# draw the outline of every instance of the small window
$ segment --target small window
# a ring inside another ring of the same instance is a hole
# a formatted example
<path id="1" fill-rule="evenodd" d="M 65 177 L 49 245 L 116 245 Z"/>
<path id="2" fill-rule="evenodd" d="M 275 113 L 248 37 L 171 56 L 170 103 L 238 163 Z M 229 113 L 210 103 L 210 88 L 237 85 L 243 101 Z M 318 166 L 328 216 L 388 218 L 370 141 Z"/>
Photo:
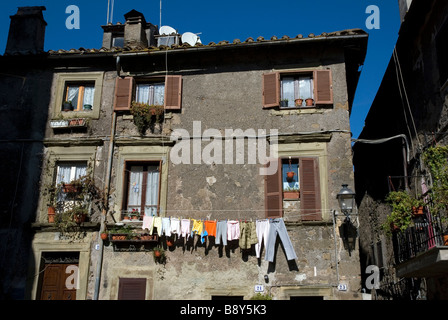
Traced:
<path id="1" fill-rule="evenodd" d="M 88 111 L 92 110 L 94 102 L 95 84 L 90 82 L 88 83 L 66 83 L 65 90 L 64 98 L 64 102 L 62 106 L 62 111 Z"/>
<path id="2" fill-rule="evenodd" d="M 160 172 L 160 162 L 135 162 L 131 161 L 126 163 L 125 182 L 125 196 L 123 212 L 123 218 L 133 218 L 137 220 L 142 220 L 144 215 L 149 216 L 158 216 L 159 198 Z"/>
<path id="3" fill-rule="evenodd" d="M 281 100 L 285 102 L 284 104 L 280 104 L 282 108 L 297 108 L 314 105 L 314 91 L 312 74 L 303 74 L 301 75 L 293 75 L 283 76 L 281 79 Z M 306 100 L 308 99 L 312 99 L 312 101 L 307 103 Z"/>
<path id="4" fill-rule="evenodd" d="M 112 47 L 116 47 L 123 48 L 124 46 L 124 36 L 114 36 L 112 40 Z"/>
<path id="5" fill-rule="evenodd" d="M 152 105 L 164 105 L 165 83 L 163 82 L 157 82 L 153 83 L 137 83 L 136 88 L 136 93 L 135 98 L 136 102 L 142 103 L 146 103 Z"/>
<path id="6" fill-rule="evenodd" d="M 59 162 L 57 165 L 56 177 L 55 184 L 58 185 L 62 184 L 66 186 L 58 194 L 58 201 L 66 201 L 73 200 L 74 193 L 66 190 L 70 190 L 70 183 L 75 180 L 86 175 L 87 173 L 87 162 Z"/>
<path id="7" fill-rule="evenodd" d="M 300 197 L 299 171 L 299 158 L 290 158 L 288 159 L 282 159 L 282 177 L 283 199 L 299 199 Z"/>
<path id="8" fill-rule="evenodd" d="M 329 106 L 333 105 L 333 96 L 332 77 L 330 69 L 321 69 L 313 71 L 281 72 L 272 72 L 263 74 L 262 93 L 262 98 L 263 108 L 293 108 L 310 107 Z"/>

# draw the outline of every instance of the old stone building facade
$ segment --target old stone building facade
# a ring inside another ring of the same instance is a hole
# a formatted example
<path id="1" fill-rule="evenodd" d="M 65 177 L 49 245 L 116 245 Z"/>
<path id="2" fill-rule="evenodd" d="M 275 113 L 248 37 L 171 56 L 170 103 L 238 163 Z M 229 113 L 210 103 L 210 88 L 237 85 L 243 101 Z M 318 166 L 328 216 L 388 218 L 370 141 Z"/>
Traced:
<path id="1" fill-rule="evenodd" d="M 279 300 L 307 297 L 332 300 L 362 299 L 358 249 L 347 250 L 340 232 L 342 221 L 336 196 L 343 183 L 353 186 L 349 116 L 359 75 L 358 67 L 364 63 L 368 34 L 358 29 L 315 35 L 213 43 L 187 43 L 177 34 L 164 34 L 137 11 L 133 10 L 125 15 L 126 23 L 104 26 L 103 48 L 50 51 L 41 55 L 42 62 L 32 76 L 34 82 L 43 80 L 47 87 L 44 95 L 33 108 L 45 111 L 48 116 L 41 130 L 42 169 L 35 213 L 29 230 L 32 234 L 25 295 L 29 299 L 178 299 L 252 298 L 256 289 Z M 77 223 L 64 220 L 64 216 L 75 209 L 87 210 L 87 220 Z M 18 64 L 31 56 L 5 54 L 1 59 Z M 261 234 L 263 224 L 270 226 L 271 237 L 257 247 Z M 49 222 L 48 207 L 52 199 L 56 204 L 56 222 Z M 66 188 L 78 180 L 86 188 L 73 192 Z M 293 103 L 295 99 L 313 97 L 311 105 Z M 127 240 L 115 240 L 111 235 L 127 231 Z M 164 248 L 164 260 L 157 259 L 154 254 L 157 247 Z M 72 107 L 64 111 L 63 103 L 69 99 Z M 286 177 L 286 171 L 294 171 L 293 181 Z M 228 228 L 222 239 L 219 235 L 224 224 Z M 103 230 L 108 232 L 108 239 L 99 238 Z M 283 99 L 290 99 L 287 106 L 280 105 Z M 140 106 L 145 117 L 138 114 Z M 79 178 L 89 176 L 88 182 Z"/>
<path id="2" fill-rule="evenodd" d="M 448 7 L 446 1 L 399 0 L 402 24 L 398 39 L 382 82 L 365 121 L 365 126 L 354 146 L 355 182 L 361 222 L 360 233 L 360 254 L 363 271 L 370 265 L 378 266 L 380 274 L 378 287 L 364 288 L 378 299 L 415 300 L 447 300 L 447 243 L 442 240 L 446 230 L 446 210 L 434 210 L 434 188 L 443 178 L 432 173 L 425 154 L 433 147 L 446 146 L 447 110 L 447 70 L 446 55 L 447 51 Z M 403 191 L 420 200 L 425 200 L 425 213 L 423 217 L 414 216 L 408 229 L 391 234 L 382 226 L 391 214 L 391 204 L 386 201 L 388 194 L 394 191 Z"/>

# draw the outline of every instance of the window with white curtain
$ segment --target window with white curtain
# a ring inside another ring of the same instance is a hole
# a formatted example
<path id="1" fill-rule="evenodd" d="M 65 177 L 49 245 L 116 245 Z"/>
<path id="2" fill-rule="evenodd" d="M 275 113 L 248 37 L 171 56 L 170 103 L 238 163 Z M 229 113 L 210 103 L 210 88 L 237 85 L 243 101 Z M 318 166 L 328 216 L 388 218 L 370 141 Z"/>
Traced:
<path id="1" fill-rule="evenodd" d="M 77 179 L 87 174 L 87 162 L 59 162 L 57 165 L 56 179 L 55 183 L 57 185 L 61 183 L 68 184 Z M 58 201 L 64 201 L 71 200 L 67 198 L 68 195 L 62 192 L 58 194 Z"/>
<path id="2" fill-rule="evenodd" d="M 67 83 L 66 88 L 65 101 L 71 101 L 72 106 L 74 111 L 87 111 L 92 109 L 94 101 L 95 88 L 94 83 Z"/>
<path id="3" fill-rule="evenodd" d="M 140 103 L 146 103 L 152 105 L 164 105 L 165 82 L 159 82 L 157 83 L 138 83 L 136 86 L 136 101 Z"/>
<path id="4" fill-rule="evenodd" d="M 285 76 L 281 78 L 281 100 L 287 99 L 288 103 L 287 107 L 301 107 L 296 105 L 295 104 L 295 99 L 303 99 L 305 102 L 305 99 L 310 98 L 314 99 L 313 88 L 313 79 L 311 75 L 305 75 L 291 75 Z"/>
<path id="5" fill-rule="evenodd" d="M 146 163 L 128 163 L 126 166 L 126 174 L 127 178 L 126 185 L 126 192 L 127 198 L 125 202 L 126 207 L 124 208 L 125 214 L 132 212 L 138 212 L 141 221 L 144 215 L 149 216 L 158 216 L 159 180 L 160 175 L 158 162 L 148 162 Z"/>

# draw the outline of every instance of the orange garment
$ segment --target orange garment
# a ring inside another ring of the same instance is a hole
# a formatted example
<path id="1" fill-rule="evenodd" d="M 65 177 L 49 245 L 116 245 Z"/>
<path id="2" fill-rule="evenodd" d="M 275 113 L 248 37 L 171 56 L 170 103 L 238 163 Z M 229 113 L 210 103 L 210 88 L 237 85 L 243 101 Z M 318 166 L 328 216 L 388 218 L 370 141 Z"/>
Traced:
<path id="1" fill-rule="evenodd" d="M 208 236 L 212 236 L 216 237 L 216 221 L 210 221 L 206 220 L 208 221 L 204 221 L 204 226 L 206 233 L 207 231 Z"/>

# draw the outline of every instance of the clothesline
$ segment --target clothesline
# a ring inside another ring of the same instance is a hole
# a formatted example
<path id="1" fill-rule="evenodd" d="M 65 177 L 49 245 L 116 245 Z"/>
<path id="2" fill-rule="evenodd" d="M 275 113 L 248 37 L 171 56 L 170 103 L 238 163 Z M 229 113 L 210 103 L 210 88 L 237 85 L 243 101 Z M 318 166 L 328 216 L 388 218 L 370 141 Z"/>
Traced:
<path id="1" fill-rule="evenodd" d="M 259 259 L 262 243 L 266 247 L 265 260 L 272 262 L 274 258 L 274 247 L 278 235 L 285 249 L 288 260 L 297 258 L 292 244 L 284 223 L 283 218 L 274 218 L 256 219 L 256 221 L 244 221 L 232 219 L 213 220 L 170 217 L 164 217 L 144 216 L 142 227 L 143 230 L 148 230 L 151 235 L 156 228 L 159 235 L 164 235 L 170 237 L 174 235 L 187 240 L 196 235 L 200 236 L 201 243 L 204 243 L 209 236 L 215 237 L 215 244 L 220 245 L 221 243 L 226 246 L 228 241 L 239 240 L 239 246 L 243 249 L 250 249 L 254 244 L 257 257 Z"/>

